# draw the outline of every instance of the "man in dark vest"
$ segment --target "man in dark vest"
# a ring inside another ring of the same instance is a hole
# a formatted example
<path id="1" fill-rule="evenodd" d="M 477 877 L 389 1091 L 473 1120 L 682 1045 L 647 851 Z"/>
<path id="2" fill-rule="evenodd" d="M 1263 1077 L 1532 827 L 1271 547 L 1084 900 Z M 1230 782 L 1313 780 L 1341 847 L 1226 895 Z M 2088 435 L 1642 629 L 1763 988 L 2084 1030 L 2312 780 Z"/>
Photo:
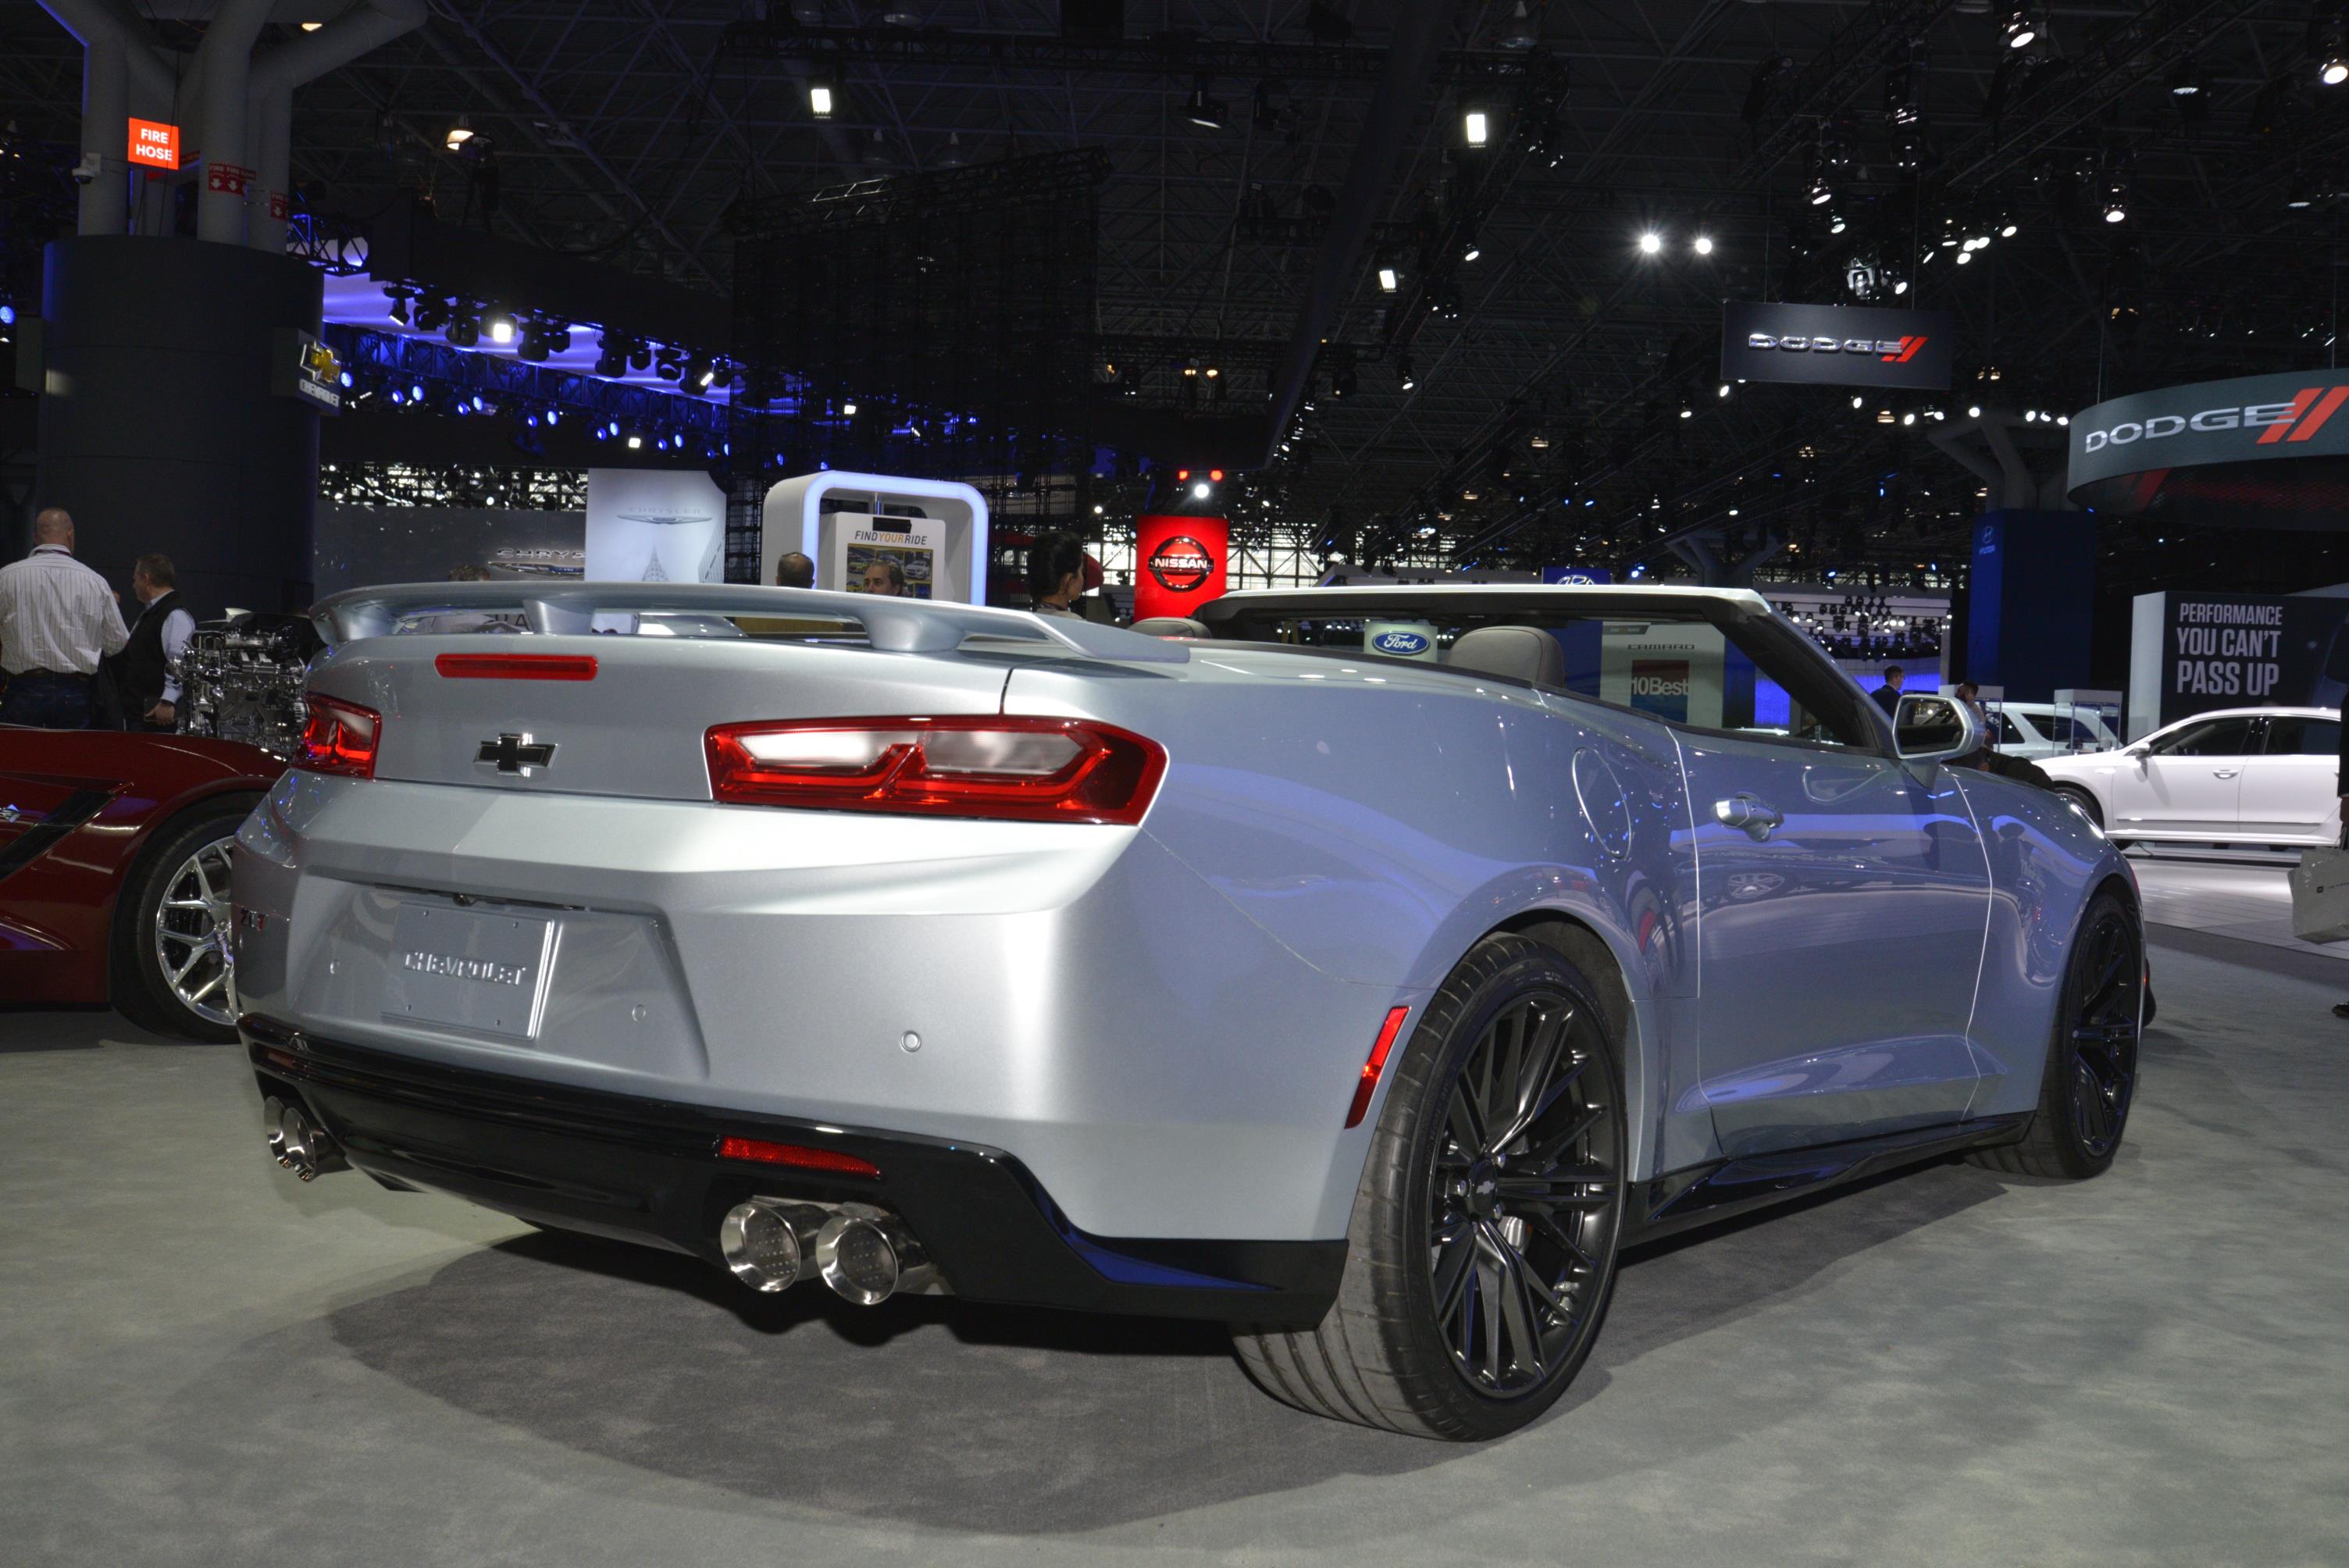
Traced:
<path id="1" fill-rule="evenodd" d="M 193 615 L 182 606 L 176 590 L 176 571 L 169 557 L 158 553 L 142 556 L 133 567 L 132 591 L 143 607 L 121 654 L 113 661 L 111 673 L 130 728 L 168 731 L 176 727 L 176 707 L 181 696 L 180 665 L 195 626 Z"/>

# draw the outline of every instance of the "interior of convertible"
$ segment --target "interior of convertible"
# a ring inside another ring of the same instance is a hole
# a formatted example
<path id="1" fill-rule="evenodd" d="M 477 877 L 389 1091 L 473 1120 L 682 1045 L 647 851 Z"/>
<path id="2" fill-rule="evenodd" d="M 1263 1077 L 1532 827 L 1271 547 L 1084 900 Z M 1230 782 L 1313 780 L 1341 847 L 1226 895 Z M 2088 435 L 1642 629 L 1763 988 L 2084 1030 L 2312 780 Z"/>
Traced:
<path id="1" fill-rule="evenodd" d="M 1768 622 L 1707 615 L 1695 607 L 1660 603 L 1634 617 L 1608 608 L 1446 605 L 1345 614 L 1276 608 L 1222 615 L 1214 626 L 1190 622 L 1195 633 L 1139 622 L 1134 629 L 1164 634 L 1202 634 L 1427 664 L 1516 680 L 1701 729 L 1873 748 L 1879 739 L 1852 711 L 1847 690 L 1826 662 L 1785 643 L 1784 631 Z"/>

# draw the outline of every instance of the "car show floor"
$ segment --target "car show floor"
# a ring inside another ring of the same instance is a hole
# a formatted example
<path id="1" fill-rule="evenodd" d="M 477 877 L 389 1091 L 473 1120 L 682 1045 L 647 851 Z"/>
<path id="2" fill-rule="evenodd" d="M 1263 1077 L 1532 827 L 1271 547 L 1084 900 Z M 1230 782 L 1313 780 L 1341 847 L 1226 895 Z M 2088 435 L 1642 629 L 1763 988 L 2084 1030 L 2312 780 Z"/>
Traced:
<path id="1" fill-rule="evenodd" d="M 2349 1560 L 2349 1026 L 2329 1015 L 2349 981 L 2337 957 L 2162 925 L 2152 953 L 2161 1016 L 2146 1040 L 2143 1091 L 2117 1167 L 2086 1185 L 2044 1184 L 1947 1161 L 1632 1256 L 1592 1362 L 1557 1410 L 1516 1438 L 1470 1449 L 1376 1434 L 1302 1416 L 1259 1395 L 1209 1327 L 1009 1312 L 930 1297 L 859 1312 L 811 1287 L 764 1299 L 685 1259 L 544 1234 L 448 1199 L 387 1192 L 352 1173 L 300 1185 L 264 1159 L 252 1086 L 236 1048 L 168 1045 L 103 1013 L 0 1012 L 0 1553 L 8 1564 L 330 1561 L 344 1564 L 1385 1563 L 2321 1563 Z"/>

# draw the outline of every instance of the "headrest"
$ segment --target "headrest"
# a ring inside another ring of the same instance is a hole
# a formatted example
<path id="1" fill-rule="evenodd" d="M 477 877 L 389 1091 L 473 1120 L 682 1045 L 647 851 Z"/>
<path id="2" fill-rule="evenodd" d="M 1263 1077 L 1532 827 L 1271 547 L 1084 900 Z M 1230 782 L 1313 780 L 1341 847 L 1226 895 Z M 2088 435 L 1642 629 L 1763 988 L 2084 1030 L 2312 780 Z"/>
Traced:
<path id="1" fill-rule="evenodd" d="M 1209 634 L 1205 624 L 1193 618 L 1174 616 L 1158 616 L 1140 619 L 1133 623 L 1130 630 L 1149 636 L 1206 638 Z"/>
<path id="2" fill-rule="evenodd" d="M 1449 651 L 1444 662 L 1449 668 L 1495 675 L 1543 686 L 1564 687 L 1567 676 L 1564 651 L 1557 639 L 1546 630 L 1535 627 L 1505 625 L 1478 628 L 1462 634 Z"/>

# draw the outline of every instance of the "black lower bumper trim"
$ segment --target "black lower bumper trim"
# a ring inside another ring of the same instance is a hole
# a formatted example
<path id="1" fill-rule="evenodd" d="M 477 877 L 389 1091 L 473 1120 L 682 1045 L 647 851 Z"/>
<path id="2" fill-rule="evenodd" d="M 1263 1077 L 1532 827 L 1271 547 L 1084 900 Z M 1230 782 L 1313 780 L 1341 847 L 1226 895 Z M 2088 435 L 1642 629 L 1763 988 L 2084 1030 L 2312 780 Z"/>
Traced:
<path id="1" fill-rule="evenodd" d="M 390 1185 L 438 1190 L 539 1223 L 667 1248 L 719 1263 L 718 1229 L 728 1208 L 752 1195 L 871 1203 L 897 1212 L 957 1295 L 973 1300 L 1087 1311 L 1214 1319 L 1298 1327 L 1317 1324 L 1335 1296 L 1346 1243 L 1106 1238 L 1079 1232 L 1016 1158 L 986 1146 L 879 1131 L 836 1129 L 462 1068 L 339 1043 L 249 1015 L 239 1025 L 263 1091 L 303 1101 L 357 1167 Z M 864 1160 L 882 1173 L 874 1178 L 720 1160 L 719 1143 L 728 1134 L 827 1149 Z"/>

